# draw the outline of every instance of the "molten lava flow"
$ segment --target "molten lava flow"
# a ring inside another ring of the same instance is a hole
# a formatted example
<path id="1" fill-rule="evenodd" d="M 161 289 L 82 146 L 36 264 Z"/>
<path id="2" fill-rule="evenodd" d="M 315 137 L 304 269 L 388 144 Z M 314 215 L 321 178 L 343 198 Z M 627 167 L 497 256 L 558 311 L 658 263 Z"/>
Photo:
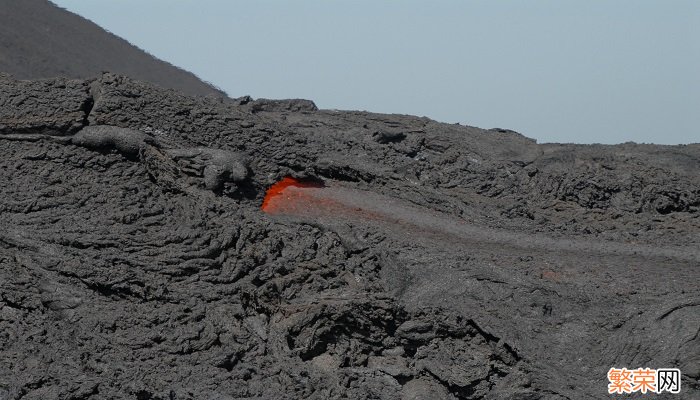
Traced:
<path id="1" fill-rule="evenodd" d="M 369 204 L 363 202 L 366 198 L 366 192 L 345 190 L 336 186 L 326 187 L 323 182 L 319 181 L 302 180 L 291 177 L 285 177 L 267 190 L 261 209 L 268 214 L 285 215 L 290 215 L 313 218 L 330 218 L 334 219 L 345 218 L 372 220 L 383 220 L 387 218 L 386 212 L 374 210 L 371 199 Z"/>
<path id="2" fill-rule="evenodd" d="M 459 222 L 450 217 L 435 215 L 381 194 L 345 187 L 331 181 L 328 186 L 318 181 L 304 181 L 290 177 L 286 177 L 268 189 L 262 205 L 263 212 L 273 215 L 290 216 L 334 226 L 339 223 L 346 227 L 356 223 L 369 223 L 404 235 L 419 235 L 423 237 L 437 237 L 441 240 L 450 240 L 461 229 Z"/>
<path id="3" fill-rule="evenodd" d="M 267 191 L 261 207 L 264 212 L 274 214 L 288 212 L 295 208 L 308 206 L 310 202 L 310 198 L 302 191 L 292 189 L 295 188 L 323 188 L 323 183 L 316 181 L 307 181 L 301 180 L 291 177 L 286 177 L 281 180 L 270 187 Z"/>

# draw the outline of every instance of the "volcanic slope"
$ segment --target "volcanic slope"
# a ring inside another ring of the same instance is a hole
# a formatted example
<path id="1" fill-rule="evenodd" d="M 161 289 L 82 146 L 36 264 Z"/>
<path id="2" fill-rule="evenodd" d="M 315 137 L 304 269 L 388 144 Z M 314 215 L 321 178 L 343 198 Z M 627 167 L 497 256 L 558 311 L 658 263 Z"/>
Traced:
<path id="1" fill-rule="evenodd" d="M 202 81 L 193 74 L 158 59 L 103 29 L 90 21 L 63 9 L 46 0 L 3 0 L 0 9 L 0 72 L 8 73 L 19 79 L 29 79 L 63 77 L 88 79 L 101 75 L 104 70 L 123 74 L 167 88 L 175 89 L 190 95 L 206 95 L 223 96 L 224 92 Z"/>
<path id="2" fill-rule="evenodd" d="M 18 81 L 4 75 L 0 82 L 0 398 L 283 399 L 373 398 L 392 399 L 557 399 L 606 398 L 609 367 L 681 368 L 683 399 L 700 395 L 700 270 L 700 146 L 538 144 L 512 131 L 443 124 L 411 116 L 317 110 L 311 101 L 265 101 L 193 98 L 111 73 L 94 80 Z M 267 188 L 286 178 L 286 187 L 279 187 L 261 210 Z"/>

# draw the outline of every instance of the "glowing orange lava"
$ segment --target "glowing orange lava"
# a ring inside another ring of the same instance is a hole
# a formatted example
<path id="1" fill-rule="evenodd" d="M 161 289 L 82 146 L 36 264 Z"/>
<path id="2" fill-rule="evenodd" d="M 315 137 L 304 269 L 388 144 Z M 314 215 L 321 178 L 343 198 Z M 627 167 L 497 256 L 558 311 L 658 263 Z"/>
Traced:
<path id="1" fill-rule="evenodd" d="M 263 212 L 275 215 L 283 215 L 303 217 L 316 220 L 326 218 L 336 219 L 341 218 L 372 220 L 385 220 L 389 217 L 381 209 L 377 210 L 377 205 L 372 205 L 372 201 L 361 202 L 366 196 L 365 192 L 349 190 L 344 190 L 336 186 L 327 187 L 322 181 L 312 180 L 302 180 L 291 177 L 286 177 L 268 188 L 261 208 Z"/>
<path id="2" fill-rule="evenodd" d="M 286 177 L 268 188 L 261 208 L 263 212 L 274 215 L 294 216 L 318 221 L 337 221 L 341 220 L 364 221 L 399 227 L 403 230 L 415 231 L 419 228 L 423 232 L 442 231 L 437 225 L 443 225 L 455 222 L 441 220 L 437 222 L 425 221 L 420 212 L 400 205 L 393 199 L 374 193 L 354 189 L 344 188 L 332 182 L 327 186 L 321 181 L 302 180 L 291 177 Z"/>
<path id="3" fill-rule="evenodd" d="M 291 191 L 286 189 L 291 188 L 323 188 L 323 183 L 316 181 L 301 180 L 291 177 L 285 177 L 270 187 L 267 191 L 261 207 L 262 210 L 267 213 L 278 213 L 283 212 L 285 208 L 293 204 L 303 203 L 307 200 L 302 192 L 298 191 Z"/>

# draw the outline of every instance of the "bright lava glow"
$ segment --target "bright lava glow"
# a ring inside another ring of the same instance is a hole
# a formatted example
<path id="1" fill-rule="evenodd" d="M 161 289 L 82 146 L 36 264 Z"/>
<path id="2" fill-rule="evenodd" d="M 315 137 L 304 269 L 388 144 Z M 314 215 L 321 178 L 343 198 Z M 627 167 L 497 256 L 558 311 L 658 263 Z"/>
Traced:
<path id="1" fill-rule="evenodd" d="M 285 177 L 270 187 L 267 191 L 261 207 L 264 212 L 274 214 L 283 212 L 285 208 L 299 204 L 307 203 L 303 198 L 304 194 L 299 191 L 287 190 L 290 188 L 323 188 L 323 183 L 316 181 L 301 180 L 293 177 Z"/>

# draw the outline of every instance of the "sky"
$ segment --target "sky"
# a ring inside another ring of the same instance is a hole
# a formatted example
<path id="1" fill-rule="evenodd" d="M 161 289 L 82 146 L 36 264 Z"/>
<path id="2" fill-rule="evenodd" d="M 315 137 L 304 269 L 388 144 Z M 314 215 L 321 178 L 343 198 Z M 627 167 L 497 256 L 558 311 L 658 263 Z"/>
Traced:
<path id="1" fill-rule="evenodd" d="M 360 110 L 426 116 L 439 121 L 488 128 L 500 127 L 515 130 L 540 142 L 611 143 L 626 142 L 676 144 L 700 142 L 700 1 L 690 0 L 533 0 L 529 1 L 303 0 L 111 0 L 52 0 L 56 4 L 88 19 L 157 57 L 190 71 L 224 90 L 232 97 L 250 95 L 255 98 L 308 98 L 324 109 Z"/>

